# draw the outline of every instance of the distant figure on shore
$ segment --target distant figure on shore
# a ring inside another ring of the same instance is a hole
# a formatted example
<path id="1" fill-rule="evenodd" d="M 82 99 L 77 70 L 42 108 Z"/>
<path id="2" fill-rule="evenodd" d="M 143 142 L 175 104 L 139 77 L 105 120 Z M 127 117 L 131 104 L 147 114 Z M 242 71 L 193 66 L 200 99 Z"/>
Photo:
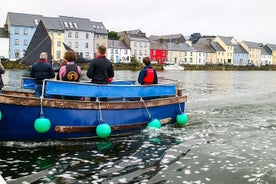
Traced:
<path id="1" fill-rule="evenodd" d="M 43 80 L 46 79 L 54 78 L 55 76 L 55 74 L 52 67 L 50 63 L 48 63 L 47 58 L 47 54 L 46 52 L 42 52 L 40 55 L 40 60 L 39 60 L 32 65 L 30 72 L 30 77 L 34 78 L 35 80 L 35 96 L 39 98 L 40 97 L 42 92 L 42 88 Z"/>
<path id="2" fill-rule="evenodd" d="M 2 78 L 2 74 L 6 73 L 5 72 L 5 70 L 0 60 L 0 93 L 2 93 L 2 89 L 4 86 L 4 84 Z"/>
<path id="3" fill-rule="evenodd" d="M 138 77 L 138 81 L 141 85 L 145 85 L 158 84 L 158 79 L 156 70 L 152 68 L 150 58 L 148 57 L 147 57 L 143 58 L 143 60 L 144 67 L 140 72 Z"/>
<path id="4" fill-rule="evenodd" d="M 87 73 L 87 77 L 90 78 L 92 83 L 101 84 L 108 84 L 108 82 L 112 81 L 112 79 L 114 76 L 114 70 L 112 64 L 112 62 L 106 58 L 105 53 L 106 55 L 106 47 L 103 45 L 102 45 L 98 47 L 97 54 L 96 58 L 92 60 L 89 66 Z"/>
<path id="5" fill-rule="evenodd" d="M 61 67 L 59 71 L 59 78 L 64 81 L 78 82 L 80 81 L 81 71 L 80 67 L 76 64 L 75 63 L 76 59 L 77 61 L 77 54 L 73 51 L 66 51 L 64 55 L 64 61 L 65 61 Z"/>

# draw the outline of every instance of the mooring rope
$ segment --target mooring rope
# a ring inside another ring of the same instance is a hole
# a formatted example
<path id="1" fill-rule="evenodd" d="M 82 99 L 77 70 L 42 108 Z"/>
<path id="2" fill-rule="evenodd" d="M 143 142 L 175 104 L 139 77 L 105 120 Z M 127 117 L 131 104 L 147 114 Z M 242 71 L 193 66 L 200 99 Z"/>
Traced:
<path id="1" fill-rule="evenodd" d="M 179 96 L 177 96 L 178 102 L 180 112 L 181 114 L 182 110 L 181 105 L 179 100 Z"/>
<path id="2" fill-rule="evenodd" d="M 97 104 L 98 103 L 99 115 L 100 119 L 99 117 L 100 122 L 103 122 L 102 113 L 101 109 L 101 105 L 98 97 L 96 99 Z"/>
<path id="3" fill-rule="evenodd" d="M 149 119 L 151 119 L 151 115 L 145 103 L 145 102 L 142 97 L 140 97 L 140 101 L 143 103 L 149 117 Z"/>

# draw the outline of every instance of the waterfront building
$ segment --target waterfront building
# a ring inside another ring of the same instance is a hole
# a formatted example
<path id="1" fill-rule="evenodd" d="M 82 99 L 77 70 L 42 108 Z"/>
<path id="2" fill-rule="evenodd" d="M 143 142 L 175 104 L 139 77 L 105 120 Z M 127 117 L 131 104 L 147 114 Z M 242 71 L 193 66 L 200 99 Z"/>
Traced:
<path id="1" fill-rule="evenodd" d="M 185 43 L 186 41 L 185 36 L 184 38 L 183 34 L 172 34 L 168 35 L 158 35 L 160 36 L 154 35 L 152 35 L 148 38 L 153 41 L 158 41 L 159 39 L 163 39 L 165 43 L 171 43 L 169 42 L 180 43 Z"/>
<path id="2" fill-rule="evenodd" d="M 187 43 L 177 43 L 171 42 L 169 43 L 168 44 L 168 61 L 173 62 L 177 64 L 183 63 L 186 64 L 195 64 L 196 60 L 196 53 L 194 49 Z"/>
<path id="3" fill-rule="evenodd" d="M 107 46 L 108 44 L 108 33 L 103 23 L 101 22 L 99 22 L 91 21 L 91 25 L 94 31 L 94 42 L 93 46 L 94 50 L 94 57 L 97 53 L 97 50 L 100 45 L 102 45 Z"/>
<path id="4" fill-rule="evenodd" d="M 39 21 L 43 19 L 43 15 L 28 14 L 18 13 L 8 12 L 5 24 L 5 29 L 9 30 L 8 31 L 9 37 L 9 59 L 11 60 L 15 60 L 23 57 L 26 50 L 31 40 L 34 33 L 39 22 Z"/>
<path id="5" fill-rule="evenodd" d="M 212 39 L 210 38 L 201 38 L 192 46 L 195 47 L 195 48 L 200 50 L 204 52 L 205 52 L 206 56 L 205 55 L 206 59 L 206 63 L 209 64 L 215 64 L 217 61 L 216 56 L 216 52 L 211 46 Z"/>
<path id="6" fill-rule="evenodd" d="M 52 60 L 56 61 L 60 61 L 63 57 L 65 50 L 64 45 L 63 47 L 64 37 L 64 30 L 59 18 L 48 17 L 44 17 L 43 19 L 46 27 L 48 30 L 49 35 L 52 41 Z"/>
<path id="7" fill-rule="evenodd" d="M 143 33 L 139 28 L 138 30 L 124 31 L 118 34 L 120 37 L 119 41 L 120 40 L 125 42 L 124 43 L 131 49 L 131 56 L 135 57 L 141 62 L 144 57 L 149 57 L 150 55 L 150 42 L 145 33 Z"/>
<path id="8" fill-rule="evenodd" d="M 9 40 L 8 31 L 4 28 L 0 28 L 0 46 L 1 44 L 0 51 L 0 56 L 4 56 L 2 57 L 8 58 L 9 56 Z"/>
<path id="9" fill-rule="evenodd" d="M 241 66 L 248 65 L 248 52 L 244 49 L 243 48 L 239 43 L 238 43 L 234 45 L 234 52 L 233 65 Z"/>
<path id="10" fill-rule="evenodd" d="M 158 41 L 151 40 L 150 49 L 150 59 L 154 61 L 156 61 L 160 64 L 162 64 L 166 61 L 168 60 L 168 50 L 167 45 L 161 37 Z"/>
<path id="11" fill-rule="evenodd" d="M 241 41 L 240 44 L 248 53 L 249 54 L 248 61 L 249 64 L 254 64 L 258 66 L 261 64 L 261 48 L 259 43 L 248 41 Z"/>
<path id="12" fill-rule="evenodd" d="M 130 49 L 123 41 L 119 40 L 108 40 L 108 47 L 107 58 L 111 60 L 112 62 L 117 63 L 121 62 L 124 63 L 129 63 L 130 61 L 131 52 Z"/>
<path id="13" fill-rule="evenodd" d="M 265 45 L 264 46 L 264 47 L 268 53 L 272 55 L 272 64 L 275 65 L 276 65 L 276 44 L 267 44 Z"/>
<path id="14" fill-rule="evenodd" d="M 219 58 L 220 58 L 220 63 L 227 64 L 233 64 L 234 50 L 234 45 L 238 43 L 237 42 L 234 38 L 234 37 L 217 36 L 213 39 L 213 41 L 218 43 L 225 51 L 226 52 L 222 52 Z"/>
<path id="15" fill-rule="evenodd" d="M 94 40 L 94 33 L 90 20 L 87 18 L 68 17 L 66 16 L 59 16 L 59 18 L 62 24 L 64 31 L 64 41 L 66 45 L 67 45 L 81 56 L 86 59 L 90 59 L 94 58 L 94 46 L 93 48 Z"/>
<path id="16" fill-rule="evenodd" d="M 261 65 L 271 65 L 272 63 L 272 53 L 269 51 L 271 50 L 269 50 L 264 47 L 262 47 L 261 50 Z"/>
<path id="17" fill-rule="evenodd" d="M 207 60 L 207 54 L 212 53 L 214 52 L 209 48 L 205 46 L 199 45 L 193 45 L 194 50 L 195 48 L 196 56 L 196 65 L 201 65 L 211 63 L 211 62 Z"/>

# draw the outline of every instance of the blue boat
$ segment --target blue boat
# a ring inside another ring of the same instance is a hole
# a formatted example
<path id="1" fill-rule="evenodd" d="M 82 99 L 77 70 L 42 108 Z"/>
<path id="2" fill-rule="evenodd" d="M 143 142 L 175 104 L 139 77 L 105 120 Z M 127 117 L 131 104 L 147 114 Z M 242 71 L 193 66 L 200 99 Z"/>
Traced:
<path id="1" fill-rule="evenodd" d="M 105 85 L 100 85 L 89 83 L 78 83 L 50 80 L 45 80 L 43 84 L 43 93 L 41 98 L 35 98 L 33 90 L 17 91 L 10 91 L 4 90 L 0 97 L 0 141 L 11 140 L 31 140 L 35 141 L 42 140 L 51 140 L 72 139 L 105 137 L 129 134 L 136 132 L 146 127 L 152 122 L 159 122 L 163 125 L 174 122 L 176 122 L 177 115 L 184 113 L 186 97 L 182 95 L 176 84 L 150 85 L 135 85 L 133 81 L 116 81 L 111 84 Z M 22 87 L 26 89 L 32 89 L 34 85 L 33 79 L 27 78 L 22 79 Z M 78 97 L 82 100 L 67 100 L 63 98 L 68 96 L 73 97 Z M 45 98 L 44 96 L 49 96 L 52 98 Z"/>

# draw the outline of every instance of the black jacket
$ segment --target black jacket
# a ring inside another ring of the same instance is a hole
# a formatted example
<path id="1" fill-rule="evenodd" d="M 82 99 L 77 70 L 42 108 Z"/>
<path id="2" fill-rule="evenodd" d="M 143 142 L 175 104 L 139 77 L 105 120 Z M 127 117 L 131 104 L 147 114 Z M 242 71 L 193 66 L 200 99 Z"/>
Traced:
<path id="1" fill-rule="evenodd" d="M 5 72 L 4 68 L 0 67 L 0 89 L 2 89 L 4 85 L 1 74 L 4 74 Z"/>
<path id="2" fill-rule="evenodd" d="M 32 65 L 30 73 L 30 77 L 35 78 L 36 85 L 37 84 L 42 84 L 44 79 L 48 79 L 56 77 L 52 67 L 50 63 L 43 61 L 40 60 Z"/>
<path id="3" fill-rule="evenodd" d="M 103 84 L 107 84 L 109 78 L 113 78 L 114 76 L 114 72 L 112 64 L 106 57 L 100 57 L 92 60 L 88 69 L 87 74 L 88 78 L 92 79 L 91 81 L 92 83 Z"/>

